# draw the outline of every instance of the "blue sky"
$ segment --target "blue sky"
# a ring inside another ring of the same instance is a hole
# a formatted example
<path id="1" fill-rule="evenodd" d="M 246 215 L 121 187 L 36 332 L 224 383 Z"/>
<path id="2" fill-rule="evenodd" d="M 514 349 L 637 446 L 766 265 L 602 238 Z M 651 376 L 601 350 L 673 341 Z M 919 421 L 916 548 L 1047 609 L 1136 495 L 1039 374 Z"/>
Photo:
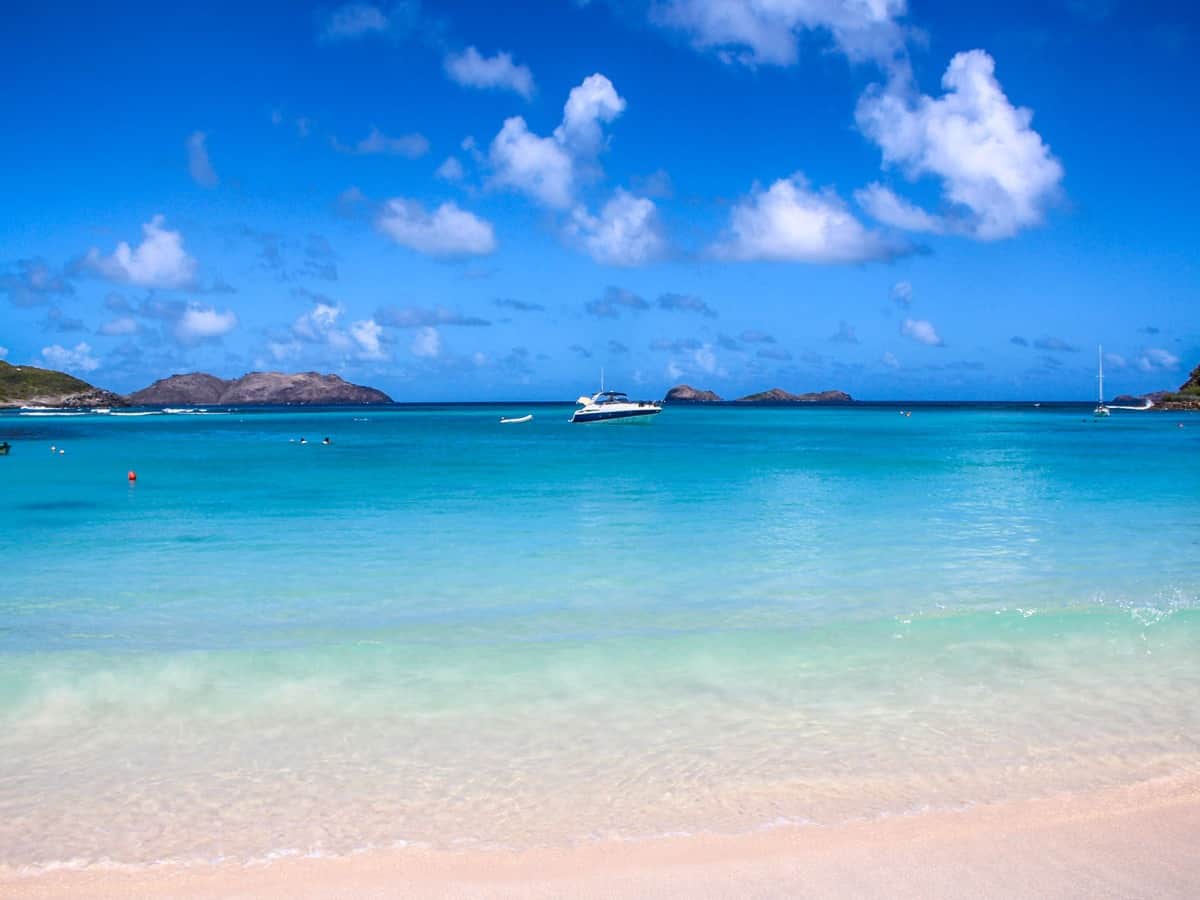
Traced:
<path id="1" fill-rule="evenodd" d="M 104 387 L 129 391 L 175 371 L 330 370 L 409 400 L 572 398 L 599 380 L 651 397 L 682 381 L 732 397 L 777 385 L 793 391 L 841 388 L 861 398 L 1090 398 L 1098 344 L 1104 344 L 1110 394 L 1174 387 L 1200 358 L 1200 297 L 1195 242 L 1199 16 L 1188 5 L 1082 0 L 970 5 L 899 0 L 679 0 L 545 3 L 218 4 L 174 11 L 159 4 L 8 9 L 0 36 L 0 358 L 66 369 Z"/>

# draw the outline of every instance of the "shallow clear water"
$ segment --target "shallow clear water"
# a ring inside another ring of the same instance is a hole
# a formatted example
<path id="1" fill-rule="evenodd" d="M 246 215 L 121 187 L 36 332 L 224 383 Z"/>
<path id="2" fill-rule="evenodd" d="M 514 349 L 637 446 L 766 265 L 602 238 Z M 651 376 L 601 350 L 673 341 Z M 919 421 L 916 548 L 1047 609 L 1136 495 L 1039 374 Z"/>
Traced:
<path id="1" fill-rule="evenodd" d="M 1122 413 L 1097 423 L 1081 408 L 919 408 L 787 409 L 670 408 L 649 425 L 567 426 L 570 407 L 514 406 L 151 416 L 0 416 L 0 435 L 15 447 L 0 463 L 0 865 L 258 858 L 284 852 L 342 853 L 411 841 L 440 846 L 526 846 L 699 830 L 738 831 L 784 822 L 825 823 L 1096 787 L 1200 769 L 1200 418 Z M 532 424 L 499 426 L 497 418 L 533 410 Z"/>

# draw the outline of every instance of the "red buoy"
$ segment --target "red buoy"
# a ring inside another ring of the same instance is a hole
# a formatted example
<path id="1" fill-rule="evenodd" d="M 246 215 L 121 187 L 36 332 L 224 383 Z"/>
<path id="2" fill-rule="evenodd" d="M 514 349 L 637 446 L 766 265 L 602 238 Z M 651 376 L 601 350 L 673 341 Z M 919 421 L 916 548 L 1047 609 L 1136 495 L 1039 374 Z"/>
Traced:
<path id="1" fill-rule="evenodd" d="M 131 470 L 128 473 L 128 481 L 133 482 L 137 481 L 137 475 L 135 471 Z"/>

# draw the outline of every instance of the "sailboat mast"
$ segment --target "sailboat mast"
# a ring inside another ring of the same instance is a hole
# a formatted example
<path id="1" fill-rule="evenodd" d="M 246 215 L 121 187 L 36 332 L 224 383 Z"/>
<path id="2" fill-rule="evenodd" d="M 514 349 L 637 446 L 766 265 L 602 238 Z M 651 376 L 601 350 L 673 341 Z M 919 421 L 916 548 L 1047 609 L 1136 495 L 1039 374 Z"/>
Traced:
<path id="1" fill-rule="evenodd" d="M 1098 345 L 1098 352 L 1099 374 L 1098 376 L 1099 386 L 1099 401 L 1102 406 L 1104 402 L 1103 373 L 1103 360 L 1102 345 Z"/>

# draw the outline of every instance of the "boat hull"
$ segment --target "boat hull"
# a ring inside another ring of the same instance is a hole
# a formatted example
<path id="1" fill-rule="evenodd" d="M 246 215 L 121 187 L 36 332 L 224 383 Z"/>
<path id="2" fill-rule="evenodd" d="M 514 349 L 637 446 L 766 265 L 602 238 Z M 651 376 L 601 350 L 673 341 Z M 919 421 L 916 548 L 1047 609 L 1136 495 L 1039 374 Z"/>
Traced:
<path id="1" fill-rule="evenodd" d="M 634 409 L 614 410 L 576 411 L 571 418 L 570 423 L 581 424 L 603 422 L 627 422 L 639 419 L 645 420 L 661 412 L 661 408 L 649 406 Z"/>

